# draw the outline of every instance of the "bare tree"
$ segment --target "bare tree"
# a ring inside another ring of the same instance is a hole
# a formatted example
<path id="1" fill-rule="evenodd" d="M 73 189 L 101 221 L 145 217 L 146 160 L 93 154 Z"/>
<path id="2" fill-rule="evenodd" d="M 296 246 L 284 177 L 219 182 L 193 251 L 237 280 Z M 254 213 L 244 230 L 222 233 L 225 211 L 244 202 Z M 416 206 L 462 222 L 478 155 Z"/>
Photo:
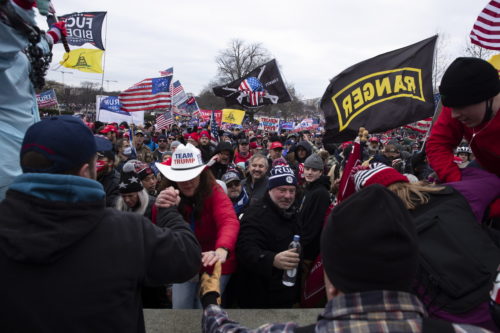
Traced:
<path id="1" fill-rule="evenodd" d="M 220 51 L 218 56 L 216 58 L 218 73 L 218 80 L 221 83 L 228 83 L 244 76 L 257 67 L 272 59 L 268 51 L 263 47 L 261 43 L 245 43 L 244 41 L 237 39 L 233 39 L 230 43 L 228 48 Z"/>
<path id="2" fill-rule="evenodd" d="M 480 58 L 486 60 L 490 58 L 495 52 L 495 51 L 487 49 L 484 48 L 472 43 L 471 42 L 469 38 L 467 38 L 465 44 L 464 51 L 464 55 L 469 57 L 473 57 Z"/>
<path id="3" fill-rule="evenodd" d="M 433 87 L 437 92 L 439 82 L 440 82 L 443 75 L 449 65 L 451 61 L 449 52 L 447 51 L 448 49 L 449 40 L 445 34 L 440 33 L 436 46 L 433 70 Z"/>

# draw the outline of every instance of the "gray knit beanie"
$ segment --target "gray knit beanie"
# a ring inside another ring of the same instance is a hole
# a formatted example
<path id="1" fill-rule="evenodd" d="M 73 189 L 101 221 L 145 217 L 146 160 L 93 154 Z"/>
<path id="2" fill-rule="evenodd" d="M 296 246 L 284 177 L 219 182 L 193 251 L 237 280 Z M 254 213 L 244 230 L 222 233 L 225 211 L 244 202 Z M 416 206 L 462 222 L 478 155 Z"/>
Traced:
<path id="1" fill-rule="evenodd" d="M 324 163 L 322 158 L 317 154 L 312 154 L 306 159 L 304 163 L 304 167 L 306 167 L 318 170 L 323 170 L 324 168 Z"/>

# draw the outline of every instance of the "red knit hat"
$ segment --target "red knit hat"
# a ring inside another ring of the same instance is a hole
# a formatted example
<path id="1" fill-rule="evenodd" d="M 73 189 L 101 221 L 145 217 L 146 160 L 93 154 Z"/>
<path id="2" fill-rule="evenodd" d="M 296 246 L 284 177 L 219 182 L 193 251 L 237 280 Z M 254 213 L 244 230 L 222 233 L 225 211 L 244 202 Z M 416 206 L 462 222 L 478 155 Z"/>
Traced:
<path id="1" fill-rule="evenodd" d="M 380 184 L 386 187 L 396 182 L 409 182 L 407 177 L 403 175 L 397 171 L 393 168 L 381 163 L 374 163 L 366 170 L 360 170 L 353 174 L 356 191 L 358 191 L 363 188 L 372 184 Z"/>

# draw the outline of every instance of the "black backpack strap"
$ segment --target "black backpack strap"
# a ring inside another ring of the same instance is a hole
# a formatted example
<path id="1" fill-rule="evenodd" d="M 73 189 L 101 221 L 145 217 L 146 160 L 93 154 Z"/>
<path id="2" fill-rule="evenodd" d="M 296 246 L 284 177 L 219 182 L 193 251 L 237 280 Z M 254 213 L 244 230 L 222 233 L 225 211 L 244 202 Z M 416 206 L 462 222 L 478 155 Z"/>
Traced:
<path id="1" fill-rule="evenodd" d="M 296 333 L 313 333 L 315 332 L 315 328 L 316 324 L 311 324 L 311 325 L 300 327 L 295 328 L 294 331 Z"/>
<path id="2" fill-rule="evenodd" d="M 455 331 L 454 327 L 453 327 L 452 323 L 441 320 L 429 318 L 423 318 L 422 323 L 422 333 L 454 333 Z"/>

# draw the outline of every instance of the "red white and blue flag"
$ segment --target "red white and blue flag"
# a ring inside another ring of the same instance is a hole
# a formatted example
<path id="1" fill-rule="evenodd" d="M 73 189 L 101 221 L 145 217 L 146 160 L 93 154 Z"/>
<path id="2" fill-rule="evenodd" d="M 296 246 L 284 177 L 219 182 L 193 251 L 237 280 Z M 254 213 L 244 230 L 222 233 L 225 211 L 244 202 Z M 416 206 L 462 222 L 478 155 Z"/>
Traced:
<path id="1" fill-rule="evenodd" d="M 211 141 L 213 143 L 216 145 L 218 144 L 219 140 L 219 129 L 215 116 L 215 110 L 212 110 L 210 120 Z"/>
<path id="2" fill-rule="evenodd" d="M 257 78 L 253 77 L 250 77 L 243 80 L 238 88 L 238 90 L 246 93 L 249 99 L 249 103 L 253 106 L 257 106 L 259 103 L 259 98 L 260 98 L 265 95 L 266 92 L 263 89 L 262 83 Z"/>
<path id="3" fill-rule="evenodd" d="M 173 117 L 171 111 L 167 111 L 156 116 L 156 130 L 166 129 L 170 127 L 174 122 Z"/>
<path id="4" fill-rule="evenodd" d="M 172 77 L 170 75 L 158 78 L 147 78 L 122 92 L 119 96 L 122 110 L 129 112 L 150 110 L 157 109 L 171 109 L 171 98 L 170 85 Z"/>
<path id="5" fill-rule="evenodd" d="M 39 108 L 43 108 L 58 105 L 58 103 L 56 95 L 54 89 L 49 90 L 36 95 L 37 103 Z"/>
<path id="6" fill-rule="evenodd" d="M 486 49 L 495 50 L 500 50 L 500 0 L 492 0 L 482 11 L 479 15 L 470 33 L 471 42 Z"/>
<path id="7" fill-rule="evenodd" d="M 173 76 L 173 67 L 171 67 L 164 70 L 160 71 L 159 71 L 161 76 Z"/>
<path id="8" fill-rule="evenodd" d="M 182 85 L 181 85 L 180 81 L 176 80 L 178 81 L 173 82 L 172 87 L 172 104 L 176 106 L 180 105 L 188 100 L 188 97 L 184 90 Z"/>

